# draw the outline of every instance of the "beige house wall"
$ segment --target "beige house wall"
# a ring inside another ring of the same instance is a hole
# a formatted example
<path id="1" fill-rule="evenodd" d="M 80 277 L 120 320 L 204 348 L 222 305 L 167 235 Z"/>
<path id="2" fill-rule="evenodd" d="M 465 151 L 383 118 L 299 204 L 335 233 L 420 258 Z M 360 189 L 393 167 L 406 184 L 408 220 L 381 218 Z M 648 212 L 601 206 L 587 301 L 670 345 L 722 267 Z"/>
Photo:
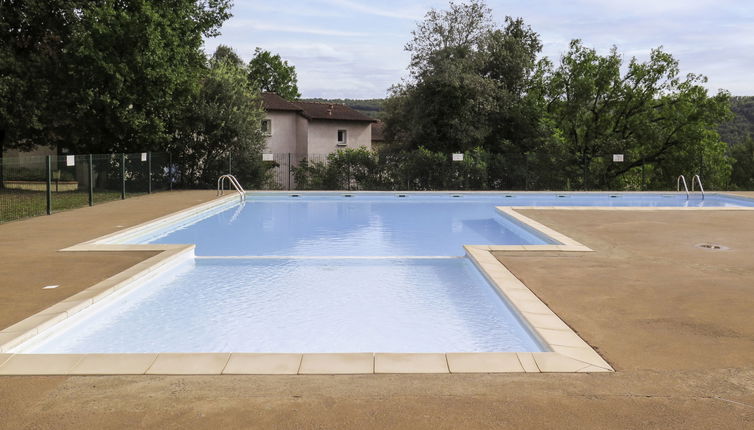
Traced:
<path id="1" fill-rule="evenodd" d="M 308 139 L 308 154 L 328 154 L 334 152 L 338 149 L 366 147 L 367 149 L 371 149 L 371 123 L 367 122 L 323 120 L 313 120 L 309 122 Z M 337 146 L 337 130 L 347 130 L 347 145 L 343 146 Z"/>
<path id="2" fill-rule="evenodd" d="M 306 154 L 308 145 L 309 121 L 304 117 L 300 115 L 297 115 L 296 124 L 297 122 L 296 129 L 297 134 L 296 141 L 296 147 L 294 152 L 298 154 Z"/>
<path id="3" fill-rule="evenodd" d="M 300 132 L 298 129 L 300 116 L 297 112 L 277 111 L 271 111 L 265 113 L 265 119 L 271 120 L 271 135 L 266 138 L 266 143 L 267 151 L 273 153 L 295 153 L 299 144 Z M 304 129 L 304 136 L 306 132 Z"/>

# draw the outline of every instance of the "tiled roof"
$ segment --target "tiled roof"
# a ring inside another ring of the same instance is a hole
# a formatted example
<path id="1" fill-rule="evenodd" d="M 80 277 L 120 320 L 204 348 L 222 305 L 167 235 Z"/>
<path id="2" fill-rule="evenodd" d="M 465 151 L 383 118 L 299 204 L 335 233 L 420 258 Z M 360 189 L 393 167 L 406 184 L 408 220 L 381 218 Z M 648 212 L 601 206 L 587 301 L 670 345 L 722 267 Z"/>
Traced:
<path id="1" fill-rule="evenodd" d="M 299 101 L 293 102 L 288 101 L 274 93 L 264 92 L 262 95 L 263 106 L 266 111 L 293 111 L 298 112 L 308 119 L 327 120 L 362 121 L 367 122 L 377 122 L 374 119 L 361 113 L 350 107 L 342 104 L 338 104 L 314 102 L 303 102 Z"/>
<path id="2" fill-rule="evenodd" d="M 296 105 L 300 106 L 303 110 L 303 114 L 310 119 L 325 120 L 338 120 L 353 121 L 376 122 L 376 120 L 359 112 L 348 106 L 341 104 L 314 102 L 303 102 L 297 101 Z"/>
<path id="3" fill-rule="evenodd" d="M 294 104 L 274 93 L 264 92 L 262 95 L 263 106 L 265 110 L 272 111 L 302 111 L 301 107 Z"/>

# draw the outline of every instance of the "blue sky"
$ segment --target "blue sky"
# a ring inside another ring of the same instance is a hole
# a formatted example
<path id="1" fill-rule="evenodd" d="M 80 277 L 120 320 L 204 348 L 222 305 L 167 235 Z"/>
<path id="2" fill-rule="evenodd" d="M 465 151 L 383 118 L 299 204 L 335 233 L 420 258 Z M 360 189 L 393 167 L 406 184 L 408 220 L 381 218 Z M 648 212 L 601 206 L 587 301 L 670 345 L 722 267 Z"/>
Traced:
<path id="1" fill-rule="evenodd" d="M 403 49 L 417 23 L 430 7 L 445 8 L 448 1 L 419 1 L 297 0 L 275 1 L 236 0 L 232 18 L 223 25 L 221 36 L 206 41 L 205 50 L 212 53 L 218 44 L 230 45 L 246 60 L 250 59 L 256 46 L 277 53 L 296 66 L 302 97 L 349 98 L 377 98 L 385 96 L 388 88 L 406 75 L 408 55 Z M 627 57 L 647 58 L 650 49 L 661 45 L 679 59 L 682 71 L 703 74 L 709 78 L 708 88 L 713 91 L 723 88 L 735 95 L 754 95 L 754 0 L 488 0 L 496 21 L 501 22 L 506 15 L 521 17 L 539 33 L 544 43 L 543 54 L 556 61 L 574 37 L 604 53 L 614 44 Z"/>

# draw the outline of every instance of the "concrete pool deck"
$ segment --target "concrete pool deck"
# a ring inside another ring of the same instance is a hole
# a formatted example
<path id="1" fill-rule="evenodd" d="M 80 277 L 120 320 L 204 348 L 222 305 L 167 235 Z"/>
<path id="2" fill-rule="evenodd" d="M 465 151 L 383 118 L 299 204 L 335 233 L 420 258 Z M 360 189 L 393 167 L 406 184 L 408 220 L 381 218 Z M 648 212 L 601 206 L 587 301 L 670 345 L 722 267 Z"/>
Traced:
<path id="1" fill-rule="evenodd" d="M 411 428 L 533 426 L 584 427 L 716 427 L 745 428 L 754 424 L 754 260 L 754 213 L 743 211 L 580 211 L 524 209 L 522 213 L 594 249 L 592 253 L 524 252 L 496 252 L 496 256 L 554 311 L 614 366 L 616 374 L 512 375 L 224 376 L 0 377 L 0 421 L 11 427 L 109 427 L 138 426 L 336 428 L 382 426 Z M 155 254 L 150 252 L 58 253 L 59 249 L 215 198 L 211 190 L 159 194 L 0 225 L 0 326 L 6 327 Z M 726 252 L 693 247 L 706 241 L 730 247 Z M 61 287 L 45 290 L 41 288 L 52 283 Z"/>

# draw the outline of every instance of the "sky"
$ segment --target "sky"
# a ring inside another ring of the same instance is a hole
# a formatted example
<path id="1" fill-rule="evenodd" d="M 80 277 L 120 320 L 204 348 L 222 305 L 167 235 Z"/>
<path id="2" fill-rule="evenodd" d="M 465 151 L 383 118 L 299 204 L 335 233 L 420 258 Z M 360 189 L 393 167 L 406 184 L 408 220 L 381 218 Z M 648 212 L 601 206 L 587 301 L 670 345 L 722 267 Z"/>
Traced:
<path id="1" fill-rule="evenodd" d="M 230 45 L 247 62 L 257 47 L 276 53 L 296 67 L 299 89 L 303 98 L 381 98 L 386 96 L 389 88 L 406 77 L 409 55 L 403 48 L 417 24 L 430 8 L 447 8 L 448 1 L 419 0 L 415 1 L 301 0 L 272 1 L 236 0 L 232 12 L 234 16 L 223 24 L 220 37 L 205 40 L 205 49 L 209 54 L 220 44 Z M 520 17 L 540 35 L 544 46 L 542 54 L 557 62 L 571 39 L 578 38 L 604 55 L 614 44 L 625 58 L 647 59 L 651 48 L 662 46 L 680 61 L 681 72 L 703 74 L 709 78 L 707 86 L 713 93 L 722 88 L 736 95 L 754 95 L 754 0 L 488 0 L 495 22 L 502 23 L 505 16 Z"/>

